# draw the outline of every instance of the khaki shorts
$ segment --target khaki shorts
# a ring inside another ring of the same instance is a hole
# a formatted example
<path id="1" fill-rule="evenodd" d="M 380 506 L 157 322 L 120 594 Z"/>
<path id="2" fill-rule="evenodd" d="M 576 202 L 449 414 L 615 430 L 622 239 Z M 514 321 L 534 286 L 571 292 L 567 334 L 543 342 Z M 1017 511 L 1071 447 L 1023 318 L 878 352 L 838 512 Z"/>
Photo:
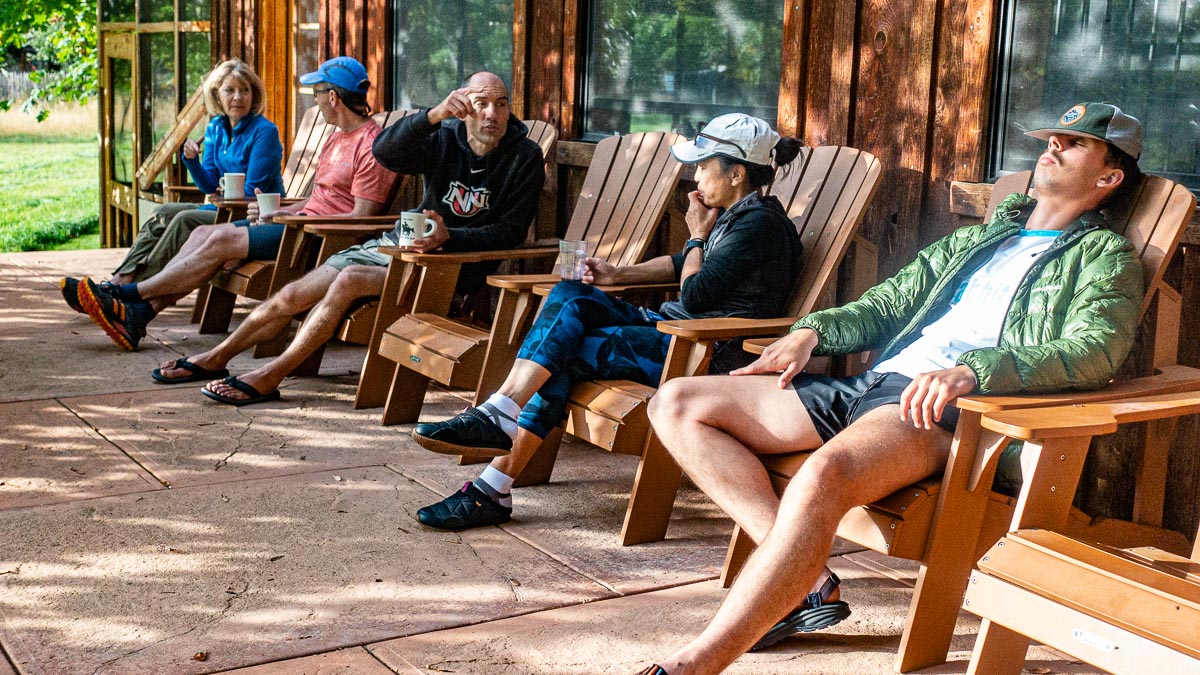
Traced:
<path id="1" fill-rule="evenodd" d="M 340 271 L 351 265 L 360 265 L 386 267 L 390 263 L 392 256 L 380 253 L 376 250 L 382 245 L 396 245 L 390 241 L 386 240 L 385 237 L 376 238 L 355 246 L 350 247 L 331 256 L 324 264 L 331 266 Z"/>

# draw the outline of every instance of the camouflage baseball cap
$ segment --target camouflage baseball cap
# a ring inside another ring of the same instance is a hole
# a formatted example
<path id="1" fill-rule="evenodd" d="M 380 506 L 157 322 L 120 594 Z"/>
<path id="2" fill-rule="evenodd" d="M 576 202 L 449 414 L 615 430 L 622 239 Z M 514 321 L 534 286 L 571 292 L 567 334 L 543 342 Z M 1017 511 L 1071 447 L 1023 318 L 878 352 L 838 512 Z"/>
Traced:
<path id="1" fill-rule="evenodd" d="M 1045 140 L 1052 135 L 1070 135 L 1091 137 L 1105 141 L 1127 153 L 1135 159 L 1139 158 L 1142 151 L 1143 130 L 1140 122 L 1111 104 L 1095 102 L 1075 104 L 1058 119 L 1055 126 L 1027 131 L 1026 135 Z"/>

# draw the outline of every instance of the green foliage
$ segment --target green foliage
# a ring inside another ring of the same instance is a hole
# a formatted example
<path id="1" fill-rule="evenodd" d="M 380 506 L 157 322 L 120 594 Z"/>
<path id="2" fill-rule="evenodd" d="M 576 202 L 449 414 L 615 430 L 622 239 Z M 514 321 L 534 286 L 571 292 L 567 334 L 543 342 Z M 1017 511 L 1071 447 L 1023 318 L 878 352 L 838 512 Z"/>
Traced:
<path id="1" fill-rule="evenodd" d="M 49 114 L 48 105 L 57 102 L 83 103 L 96 94 L 98 78 L 97 53 L 96 4 L 90 0 L 5 0 L 0 6 L 0 47 L 31 45 L 35 51 L 34 58 L 53 64 L 57 69 L 37 70 L 29 76 L 36 86 L 22 106 L 25 112 L 37 115 L 38 121 L 44 121 Z M 12 102 L 0 100 L 0 109 L 7 110 Z"/>
<path id="2" fill-rule="evenodd" d="M 42 250 L 84 234 L 98 231 L 99 223 L 98 198 L 98 149 L 94 139 L 49 140 L 41 139 L 25 141 L 6 138 L 0 140 L 0 251 Z"/>

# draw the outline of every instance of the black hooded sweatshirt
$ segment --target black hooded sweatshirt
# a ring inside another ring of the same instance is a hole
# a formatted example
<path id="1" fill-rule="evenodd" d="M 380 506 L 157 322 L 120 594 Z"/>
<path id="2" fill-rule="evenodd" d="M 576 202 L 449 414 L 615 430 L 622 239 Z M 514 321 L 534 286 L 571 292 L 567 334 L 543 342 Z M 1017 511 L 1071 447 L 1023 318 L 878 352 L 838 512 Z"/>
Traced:
<path id="1" fill-rule="evenodd" d="M 422 175 L 426 184 L 420 208 L 436 211 L 444 219 L 450 238 L 442 247 L 445 251 L 476 251 L 514 248 L 524 242 L 536 212 L 538 197 L 545 179 L 543 157 L 539 146 L 527 137 L 527 127 L 519 120 L 510 116 L 505 133 L 496 149 L 482 157 L 476 156 L 468 144 L 465 124 L 455 118 L 436 125 L 429 124 L 426 110 L 403 118 L 378 135 L 373 144 L 373 154 L 382 166 L 397 173 Z"/>

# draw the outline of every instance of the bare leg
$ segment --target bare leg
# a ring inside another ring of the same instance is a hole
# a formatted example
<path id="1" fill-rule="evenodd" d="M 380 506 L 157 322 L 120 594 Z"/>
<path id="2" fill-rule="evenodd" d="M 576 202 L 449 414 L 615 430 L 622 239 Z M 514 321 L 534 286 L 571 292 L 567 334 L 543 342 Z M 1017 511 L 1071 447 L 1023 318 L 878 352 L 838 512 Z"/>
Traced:
<path id="1" fill-rule="evenodd" d="M 777 515 L 710 625 L 696 639 L 659 664 L 673 675 L 720 672 L 751 646 L 777 620 L 799 604 L 821 574 L 841 517 L 852 507 L 878 499 L 937 470 L 945 461 L 952 437 L 944 430 L 921 431 L 899 420 L 899 407 L 891 404 L 872 411 L 815 452 L 786 489 Z M 761 483 L 738 483 L 749 478 L 757 480 L 756 471 L 747 471 L 747 456 L 777 452 L 781 442 L 805 440 L 811 422 L 792 391 L 774 389 L 774 377 L 765 377 L 766 387 L 791 398 L 790 403 L 736 377 L 720 383 L 694 378 L 666 389 L 667 399 L 652 407 L 651 416 L 673 455 L 695 480 L 719 505 L 732 505 L 731 515 L 753 535 L 762 528 L 761 513 L 770 507 L 766 496 L 742 494 L 761 491 Z M 685 434 L 699 424 L 725 434 L 712 434 L 706 442 L 717 441 L 719 448 L 681 439 L 668 430 L 675 418 Z M 804 449 L 804 443 L 798 442 L 785 449 Z M 771 419 L 770 429 L 757 420 Z M 754 448 L 740 441 L 753 438 Z"/>
<path id="2" fill-rule="evenodd" d="M 516 359 L 505 380 L 496 392 L 511 399 L 520 407 L 524 407 L 538 390 L 550 377 L 550 371 L 533 361 L 524 359 Z"/>
<path id="3" fill-rule="evenodd" d="M 344 316 L 355 301 L 361 298 L 381 295 L 387 268 L 359 265 L 352 265 L 337 273 L 327 293 L 307 316 L 290 345 L 283 353 L 266 364 L 239 377 L 243 381 L 262 392 L 270 391 L 278 387 L 282 380 L 300 365 L 319 348 L 331 339 Z M 247 398 L 246 394 L 224 384 L 213 383 L 208 386 L 211 391 L 236 399 Z"/>
<path id="4" fill-rule="evenodd" d="M 226 224 L 196 228 L 185 247 L 193 245 L 193 240 L 202 240 L 188 253 L 181 252 L 161 273 L 138 284 L 138 292 L 158 310 L 169 300 L 191 292 L 207 281 L 224 265 L 230 261 L 243 259 L 248 255 L 249 237 L 246 229 Z"/>
<path id="5" fill-rule="evenodd" d="M 208 369 L 223 369 L 233 357 L 263 340 L 273 337 L 288 326 L 295 315 L 316 305 L 325 295 L 337 275 L 337 270 L 327 266 L 321 266 L 294 282 L 286 286 L 270 299 L 257 307 L 237 329 L 213 349 L 189 358 L 192 363 Z M 173 368 L 173 360 L 162 365 L 163 374 L 168 377 L 180 377 L 186 375 L 186 370 Z"/>
<path id="6" fill-rule="evenodd" d="M 519 428 L 510 454 L 493 459 L 491 463 L 492 467 L 510 477 L 515 478 L 520 474 L 528 463 L 533 457 L 542 440 L 542 439 L 525 429 Z"/>

